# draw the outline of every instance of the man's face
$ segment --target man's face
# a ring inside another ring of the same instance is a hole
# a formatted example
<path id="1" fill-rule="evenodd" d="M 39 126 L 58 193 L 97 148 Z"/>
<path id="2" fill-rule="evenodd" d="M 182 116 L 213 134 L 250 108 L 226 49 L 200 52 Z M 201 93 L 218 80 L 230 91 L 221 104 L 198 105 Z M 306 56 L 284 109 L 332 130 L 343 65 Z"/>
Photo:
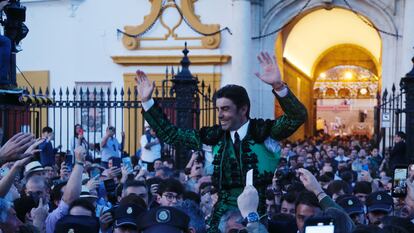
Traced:
<path id="1" fill-rule="evenodd" d="M 368 196 L 368 194 L 362 193 L 355 193 L 355 195 L 364 205 Z"/>
<path id="2" fill-rule="evenodd" d="M 152 137 L 156 137 L 156 131 L 154 129 L 150 129 L 150 134 Z"/>
<path id="3" fill-rule="evenodd" d="M 290 203 L 285 200 L 284 199 L 281 205 L 281 213 L 286 214 L 287 214 L 291 215 L 295 217 L 295 205 L 294 203 Z"/>
<path id="4" fill-rule="evenodd" d="M 56 176 L 56 174 L 53 168 L 54 167 L 46 166 L 44 169 L 45 173 L 45 177 L 49 179 L 50 179 Z"/>
<path id="5" fill-rule="evenodd" d="M 389 215 L 385 212 L 381 211 L 371 211 L 373 212 L 368 212 L 367 215 L 368 219 L 370 224 L 379 225 L 382 218 L 386 216 L 388 216 Z"/>
<path id="6" fill-rule="evenodd" d="M 247 106 L 243 106 L 242 108 L 238 109 L 236 105 L 230 99 L 226 98 L 222 97 L 224 98 L 219 98 L 216 100 L 216 104 L 218 111 L 218 116 L 219 118 L 220 124 L 223 130 L 230 130 L 230 131 L 239 129 L 243 123 L 243 122 L 246 118 L 247 108 Z"/>
<path id="7" fill-rule="evenodd" d="M 275 204 L 274 201 L 275 200 L 267 200 L 266 198 L 266 210 L 267 214 L 269 217 L 270 219 L 272 215 L 273 216 L 274 213 L 271 211 L 275 209 L 273 208 Z"/>
<path id="8" fill-rule="evenodd" d="M 241 230 L 246 228 L 240 223 L 239 222 L 237 217 L 232 217 L 227 221 L 225 229 L 225 233 L 227 233 L 231 231 L 232 230 Z"/>
<path id="9" fill-rule="evenodd" d="M 304 231 L 304 225 L 305 219 L 314 215 L 318 212 L 318 208 L 302 204 L 299 204 L 296 209 L 296 214 L 295 212 L 296 217 L 296 221 L 297 225 L 299 231 L 302 232 Z"/>
<path id="10" fill-rule="evenodd" d="M 365 215 L 363 214 L 354 214 L 349 217 L 353 220 L 353 221 L 355 225 L 361 225 L 366 224 Z"/>
<path id="11" fill-rule="evenodd" d="M 368 212 L 367 217 L 368 215 L 368 220 L 370 224 L 379 225 L 381 223 L 381 219 L 386 216 L 388 216 L 389 215 L 385 212 L 381 211 L 371 211 L 373 212 Z"/>
<path id="12" fill-rule="evenodd" d="M 134 194 L 142 198 L 148 206 L 148 194 L 147 189 L 143 186 L 136 187 L 132 186 L 130 186 L 124 191 L 123 196 L 124 197 L 129 195 L 130 194 Z"/>
<path id="13" fill-rule="evenodd" d="M 40 180 L 36 179 L 36 181 L 33 180 L 35 179 L 29 179 L 29 180 L 26 185 L 26 194 L 29 195 L 31 194 L 29 193 L 37 194 L 35 195 L 40 196 L 44 197 L 46 195 L 46 191 L 45 182 L 43 182 Z"/>
<path id="14" fill-rule="evenodd" d="M 114 233 L 138 233 L 137 227 L 135 227 L 131 225 L 127 225 L 125 226 L 121 226 L 114 229 Z"/>
<path id="15" fill-rule="evenodd" d="M 199 177 L 198 178 L 202 176 L 203 170 L 203 164 L 198 162 L 194 162 L 193 166 L 191 168 L 190 176 L 191 178 L 195 177 Z"/>
<path id="16" fill-rule="evenodd" d="M 374 148 L 372 151 L 372 156 L 377 156 L 378 154 L 378 149 Z"/>
<path id="17" fill-rule="evenodd" d="M 157 159 L 154 163 L 154 170 L 157 170 L 163 166 L 163 165 L 162 161 L 158 160 Z"/>
<path id="18" fill-rule="evenodd" d="M 343 148 L 339 148 L 338 151 L 339 156 L 340 155 L 344 155 L 344 151 Z"/>
<path id="19" fill-rule="evenodd" d="M 305 157 L 307 153 L 306 149 L 301 149 L 299 153 L 299 155 Z"/>
<path id="20" fill-rule="evenodd" d="M 298 156 L 297 163 L 299 165 L 303 165 L 305 161 L 305 158 L 301 156 L 299 158 Z"/>
<path id="21" fill-rule="evenodd" d="M 164 193 L 160 195 L 158 199 L 158 203 L 162 206 L 174 206 L 176 205 L 179 200 L 180 202 L 182 198 L 177 193 L 173 192 L 164 192 Z"/>
<path id="22" fill-rule="evenodd" d="M 107 133 L 111 136 L 114 136 L 116 132 L 114 127 L 110 127 L 107 129 Z"/>
<path id="23" fill-rule="evenodd" d="M 54 137 L 53 132 L 48 133 L 50 132 L 43 132 L 42 134 L 42 138 L 48 138 L 53 139 L 53 135 Z"/>

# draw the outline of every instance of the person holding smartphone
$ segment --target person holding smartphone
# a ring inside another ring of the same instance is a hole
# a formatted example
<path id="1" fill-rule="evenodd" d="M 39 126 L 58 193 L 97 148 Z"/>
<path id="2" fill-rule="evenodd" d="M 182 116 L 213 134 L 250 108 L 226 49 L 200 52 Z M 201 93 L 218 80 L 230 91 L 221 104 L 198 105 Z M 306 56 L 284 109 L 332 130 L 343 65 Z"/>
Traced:
<path id="1" fill-rule="evenodd" d="M 124 141 L 125 135 L 123 131 L 122 134 L 122 139 L 121 143 L 119 143 L 116 137 L 116 131 L 115 127 L 111 126 L 107 126 L 106 133 L 101 142 L 101 165 L 106 168 L 108 168 L 108 162 L 110 158 L 121 158 L 122 145 Z"/>
<path id="2" fill-rule="evenodd" d="M 84 137 L 84 131 L 81 125 L 80 124 L 76 124 L 74 128 L 74 137 L 72 147 L 72 155 L 74 155 L 74 149 L 80 146 L 84 148 L 88 153 L 90 146 L 86 139 Z"/>
<path id="3" fill-rule="evenodd" d="M 146 164 L 146 168 L 149 172 L 153 172 L 154 170 L 154 163 L 156 160 L 161 158 L 161 145 L 160 141 L 157 137 L 156 131 L 148 126 L 147 125 L 145 134 L 141 136 L 140 145 L 141 143 L 141 161 Z"/>

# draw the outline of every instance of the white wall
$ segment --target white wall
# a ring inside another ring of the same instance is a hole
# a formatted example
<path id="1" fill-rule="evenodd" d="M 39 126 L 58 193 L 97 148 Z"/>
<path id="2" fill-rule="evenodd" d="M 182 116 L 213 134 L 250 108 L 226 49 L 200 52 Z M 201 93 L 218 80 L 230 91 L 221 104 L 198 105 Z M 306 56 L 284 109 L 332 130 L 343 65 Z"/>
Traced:
<path id="1" fill-rule="evenodd" d="M 52 88 L 63 86 L 73 86 L 75 81 L 111 81 L 113 86 L 123 86 L 123 73 L 136 71 L 137 67 L 126 67 L 115 64 L 110 56 L 129 55 L 182 55 L 181 50 L 143 50 L 129 51 L 122 46 L 121 35 L 117 35 L 116 29 L 122 29 L 127 25 L 138 25 L 142 23 L 144 15 L 149 14 L 151 3 L 147 0 L 125 0 L 121 1 L 115 0 L 66 0 L 58 1 L 49 1 L 29 2 L 21 3 L 27 7 L 27 25 L 31 31 L 21 44 L 23 51 L 18 53 L 17 62 L 20 69 L 25 71 L 50 70 L 50 84 Z M 230 14 L 210 14 L 217 11 L 230 12 L 231 2 L 226 0 L 226 4 L 219 0 L 209 0 L 207 4 L 205 0 L 195 4 L 196 12 L 201 18 L 203 23 L 222 23 L 222 27 L 227 26 L 225 22 L 229 22 Z M 192 50 L 189 54 L 230 54 L 229 43 L 230 36 L 226 33 L 222 33 L 222 43 L 220 49 L 210 50 Z M 225 79 L 229 74 L 230 65 L 226 65 L 218 69 L 213 66 L 197 67 L 190 67 L 193 72 L 222 72 Z M 145 36 L 159 36 L 165 32 L 158 21 L 153 29 Z M 166 67 L 155 67 L 139 67 L 151 73 L 164 73 Z M 189 35 L 197 35 L 183 23 L 179 31 Z M 164 19 L 167 22 L 176 18 L 179 13 L 173 12 Z M 184 41 L 179 41 L 179 45 L 184 46 Z"/>

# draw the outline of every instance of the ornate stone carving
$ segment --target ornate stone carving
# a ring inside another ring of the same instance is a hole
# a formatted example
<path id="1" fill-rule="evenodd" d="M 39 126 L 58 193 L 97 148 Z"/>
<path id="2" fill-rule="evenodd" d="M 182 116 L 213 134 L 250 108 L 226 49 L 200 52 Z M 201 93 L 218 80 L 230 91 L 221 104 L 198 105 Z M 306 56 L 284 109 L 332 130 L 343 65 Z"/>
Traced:
<path id="1" fill-rule="evenodd" d="M 182 24 L 184 20 L 188 23 L 191 28 L 203 34 L 210 34 L 220 30 L 220 24 L 209 24 L 211 25 L 204 24 L 200 21 L 200 17 L 195 14 L 194 3 L 198 0 L 181 0 L 180 6 L 177 6 L 173 0 L 169 0 L 163 5 L 163 0 L 148 0 L 152 3 L 150 13 L 144 17 L 144 21 L 141 25 L 135 26 L 124 26 L 125 33 L 132 35 L 142 35 L 138 37 L 133 37 L 126 35 L 123 36 L 122 40 L 124 47 L 130 50 L 145 49 L 179 49 L 182 47 L 142 47 L 140 41 L 165 41 L 169 38 L 173 38 L 176 40 L 187 40 L 185 41 L 197 40 L 201 40 L 201 46 L 188 46 L 192 49 L 214 49 L 219 47 L 221 41 L 221 37 L 220 33 L 212 35 L 204 35 L 192 37 L 180 37 L 175 31 Z M 182 16 L 175 25 L 171 27 L 165 23 L 163 17 L 164 11 L 169 8 L 173 8 L 181 10 Z M 168 31 L 165 35 L 160 37 L 145 37 L 144 33 L 150 29 L 159 20 L 160 24 Z"/>

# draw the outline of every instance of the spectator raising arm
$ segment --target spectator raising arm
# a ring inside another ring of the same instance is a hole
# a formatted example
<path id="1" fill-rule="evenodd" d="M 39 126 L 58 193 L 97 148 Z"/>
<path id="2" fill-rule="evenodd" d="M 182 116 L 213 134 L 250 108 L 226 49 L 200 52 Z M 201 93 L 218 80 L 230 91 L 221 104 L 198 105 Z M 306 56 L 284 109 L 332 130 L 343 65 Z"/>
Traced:
<path id="1" fill-rule="evenodd" d="M 46 221 L 46 233 L 53 233 L 55 229 L 55 226 L 58 220 L 67 215 L 69 211 L 69 205 L 80 196 L 82 183 L 82 175 L 84 168 L 84 163 L 86 155 L 86 150 L 81 146 L 77 146 L 74 152 L 76 160 L 76 162 L 73 169 L 66 186 L 64 188 L 62 199 L 59 204 L 57 208 L 47 216 Z"/>
<path id="2" fill-rule="evenodd" d="M 259 195 L 257 191 L 254 186 L 249 185 L 244 188 L 242 193 L 238 196 L 237 201 L 238 207 L 242 216 L 245 220 L 246 225 L 246 229 L 248 233 L 266 233 L 268 232 L 264 226 L 260 224 L 259 220 L 259 216 L 257 212 L 258 207 L 259 203 Z"/>
<path id="3" fill-rule="evenodd" d="M 333 201 L 331 197 L 326 194 L 319 183 L 314 175 L 309 171 L 303 168 L 299 168 L 298 170 L 299 174 L 299 177 L 301 181 L 307 190 L 312 192 L 316 195 L 323 210 L 325 210 L 329 208 L 334 208 L 344 212 L 349 221 L 352 222 L 352 221 L 349 217 L 345 212 L 342 207 L 341 207 Z"/>
<path id="4" fill-rule="evenodd" d="M 16 161 L 7 175 L 0 180 L 0 198 L 3 198 L 9 191 L 12 185 L 15 178 L 24 167 L 27 163 L 29 163 L 31 159 L 35 153 L 40 151 L 39 149 L 35 149 L 37 148 L 39 144 L 43 142 L 43 139 L 38 139 L 37 141 L 30 146 L 29 147 L 22 155 L 15 155 L 17 156 L 23 158 L 17 161 Z M 5 144 L 9 143 L 10 139 L 9 141 Z"/>
<path id="5" fill-rule="evenodd" d="M 106 146 L 107 142 L 112 135 L 111 134 L 110 130 L 108 129 L 106 129 L 106 133 L 104 137 L 102 138 L 101 145 L 100 144 L 101 148 L 102 148 Z"/>
<path id="6" fill-rule="evenodd" d="M 10 162 L 22 159 L 28 156 L 23 153 L 23 152 L 32 145 L 35 141 L 32 134 L 22 133 L 18 133 L 8 140 L 0 149 L 0 166 L 8 162 Z"/>
<path id="7" fill-rule="evenodd" d="M 75 156 L 76 160 L 75 165 L 67 183 L 64 194 L 63 193 L 62 200 L 68 205 L 78 198 L 79 198 L 81 192 L 82 180 L 82 174 L 84 169 L 84 165 L 86 153 L 85 149 L 80 146 L 75 149 Z"/>
<path id="8" fill-rule="evenodd" d="M 342 208 L 333 201 L 324 191 L 314 175 L 309 171 L 303 168 L 299 168 L 298 170 L 300 179 L 304 185 L 307 190 L 315 194 L 318 199 L 323 210 L 328 209 L 326 208 L 333 207 L 342 210 Z"/>

